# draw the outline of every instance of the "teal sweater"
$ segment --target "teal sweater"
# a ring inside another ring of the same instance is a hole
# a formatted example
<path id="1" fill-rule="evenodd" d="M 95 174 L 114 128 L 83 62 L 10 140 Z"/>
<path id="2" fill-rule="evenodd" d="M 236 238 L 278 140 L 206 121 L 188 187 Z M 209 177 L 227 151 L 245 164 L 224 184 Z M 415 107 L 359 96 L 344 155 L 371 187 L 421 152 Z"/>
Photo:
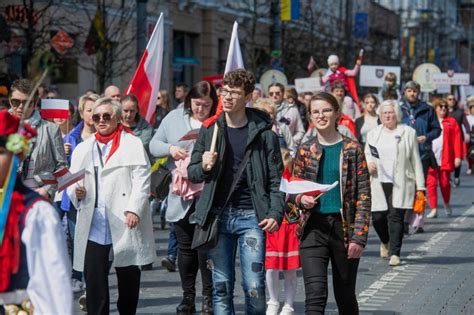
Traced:
<path id="1" fill-rule="evenodd" d="M 340 181 L 340 156 L 343 142 L 341 141 L 332 145 L 320 145 L 323 151 L 323 154 L 320 161 L 319 171 L 317 177 L 317 182 L 320 184 L 331 184 L 336 181 Z M 340 182 L 336 187 L 319 198 L 314 210 L 320 213 L 325 214 L 339 213 L 341 208 L 342 208 L 340 192 Z"/>

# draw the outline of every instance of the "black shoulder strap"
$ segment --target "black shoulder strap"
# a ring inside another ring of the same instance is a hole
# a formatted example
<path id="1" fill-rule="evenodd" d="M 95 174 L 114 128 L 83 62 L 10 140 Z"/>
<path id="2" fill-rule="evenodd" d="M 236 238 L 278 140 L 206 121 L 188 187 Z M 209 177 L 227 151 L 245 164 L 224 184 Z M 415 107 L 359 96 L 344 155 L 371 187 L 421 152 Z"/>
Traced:
<path id="1" fill-rule="evenodd" d="M 231 186 L 230 190 L 222 207 L 219 209 L 218 216 L 221 214 L 227 205 L 237 185 L 238 181 L 239 181 L 246 166 L 248 162 L 250 155 L 250 149 L 247 149 L 243 159 L 239 166 L 236 176 L 235 176 Z"/>

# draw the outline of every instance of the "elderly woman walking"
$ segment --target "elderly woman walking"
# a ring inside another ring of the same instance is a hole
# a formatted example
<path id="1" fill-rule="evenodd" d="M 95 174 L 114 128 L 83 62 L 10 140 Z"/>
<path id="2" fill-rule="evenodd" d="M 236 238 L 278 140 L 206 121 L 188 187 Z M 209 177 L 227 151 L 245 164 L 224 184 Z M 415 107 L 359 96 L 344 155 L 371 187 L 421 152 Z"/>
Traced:
<path id="1" fill-rule="evenodd" d="M 390 256 L 389 265 L 394 266 L 400 265 L 400 257 L 404 228 L 404 218 L 406 210 L 412 209 L 416 191 L 425 191 L 425 185 L 423 170 L 418 148 L 415 129 L 406 125 L 400 124 L 402 115 L 398 103 L 393 100 L 386 100 L 380 105 L 379 114 L 382 124 L 368 132 L 365 152 L 371 179 L 372 203 L 372 213 L 373 225 L 381 241 L 380 256 L 384 258 Z"/>
<path id="2" fill-rule="evenodd" d="M 87 299 L 87 311 L 91 314 L 109 314 L 109 288 L 108 283 L 109 257 L 113 257 L 117 278 L 119 293 L 117 307 L 120 314 L 135 314 L 138 303 L 141 271 L 138 266 L 152 263 L 155 257 L 155 249 L 151 217 L 148 200 L 150 187 L 150 165 L 142 143 L 139 138 L 125 131 L 120 123 L 122 108 L 120 103 L 110 98 L 102 98 L 95 102 L 92 116 L 97 132 L 94 137 L 89 138 L 77 146 L 72 155 L 71 172 L 77 172 L 85 168 L 86 173 L 83 185 L 74 185 L 68 188 L 68 193 L 78 212 L 74 243 L 74 269 L 84 271 Z"/>

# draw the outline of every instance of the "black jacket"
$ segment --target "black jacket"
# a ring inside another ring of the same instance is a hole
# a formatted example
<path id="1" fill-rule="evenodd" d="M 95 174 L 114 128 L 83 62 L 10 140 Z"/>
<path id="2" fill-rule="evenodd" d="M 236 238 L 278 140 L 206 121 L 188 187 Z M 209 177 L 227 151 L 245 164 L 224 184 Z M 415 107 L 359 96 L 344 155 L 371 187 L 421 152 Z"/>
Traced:
<path id="1" fill-rule="evenodd" d="M 249 129 L 248 133 L 247 148 L 251 150 L 249 161 L 245 169 L 253 203 L 259 221 L 268 218 L 273 218 L 280 224 L 282 220 L 284 211 L 284 193 L 279 190 L 283 166 L 278 138 L 272 130 L 272 123 L 270 117 L 265 113 L 256 109 L 246 108 Z M 217 143 L 218 160 L 210 172 L 205 172 L 202 167 L 202 156 L 205 151 L 209 151 L 215 125 L 208 128 L 202 127 L 192 153 L 191 161 L 188 167 L 188 175 L 190 182 L 205 182 L 204 188 L 195 206 L 196 210 L 191 221 L 203 226 L 213 203 L 214 196 L 222 171 L 226 145 L 224 133 L 226 129 L 225 117 L 223 113 L 216 122 L 219 128 Z"/>

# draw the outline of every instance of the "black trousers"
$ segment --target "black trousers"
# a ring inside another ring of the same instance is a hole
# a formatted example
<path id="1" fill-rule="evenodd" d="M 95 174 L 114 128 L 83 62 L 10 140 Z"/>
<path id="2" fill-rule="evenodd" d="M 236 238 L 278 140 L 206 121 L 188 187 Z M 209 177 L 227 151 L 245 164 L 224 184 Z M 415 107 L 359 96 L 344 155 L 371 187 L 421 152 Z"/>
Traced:
<path id="1" fill-rule="evenodd" d="M 305 229 L 300 245 L 300 251 L 305 290 L 305 314 L 324 314 L 327 302 L 328 292 L 328 265 L 331 260 L 334 293 L 340 315 L 356 315 L 359 313 L 357 300 L 355 290 L 358 265 L 360 259 L 347 259 L 347 250 L 344 243 L 342 222 L 340 214 L 330 215 L 324 215 L 313 213 Z"/>
<path id="2" fill-rule="evenodd" d="M 178 247 L 178 268 L 183 292 L 183 296 L 190 296 L 195 297 L 196 293 L 195 285 L 198 269 L 201 273 L 202 285 L 202 296 L 212 296 L 212 276 L 211 272 L 207 267 L 207 253 L 205 252 L 193 250 L 191 247 L 195 225 L 189 223 L 189 217 L 193 209 L 190 209 L 185 217 L 179 221 L 175 223 L 175 228 Z"/>
<path id="3" fill-rule="evenodd" d="M 109 270 L 109 255 L 112 245 L 101 245 L 92 241 L 88 241 L 86 249 L 84 269 L 84 276 L 86 283 L 87 308 L 88 314 L 95 315 L 108 315 L 110 302 L 108 278 Z M 140 280 L 141 272 L 138 266 L 127 266 L 125 267 L 115 267 L 116 271 L 118 286 L 118 295 L 117 308 L 120 315 L 132 315 L 136 314 L 139 296 Z"/>
<path id="4" fill-rule="evenodd" d="M 389 183 L 382 183 L 382 186 L 388 207 L 388 211 L 376 211 L 372 212 L 372 220 L 374 228 L 382 243 L 386 244 L 389 243 L 390 255 L 395 255 L 400 256 L 403 236 L 405 209 L 395 208 L 392 205 L 392 198 L 393 184 Z"/>

